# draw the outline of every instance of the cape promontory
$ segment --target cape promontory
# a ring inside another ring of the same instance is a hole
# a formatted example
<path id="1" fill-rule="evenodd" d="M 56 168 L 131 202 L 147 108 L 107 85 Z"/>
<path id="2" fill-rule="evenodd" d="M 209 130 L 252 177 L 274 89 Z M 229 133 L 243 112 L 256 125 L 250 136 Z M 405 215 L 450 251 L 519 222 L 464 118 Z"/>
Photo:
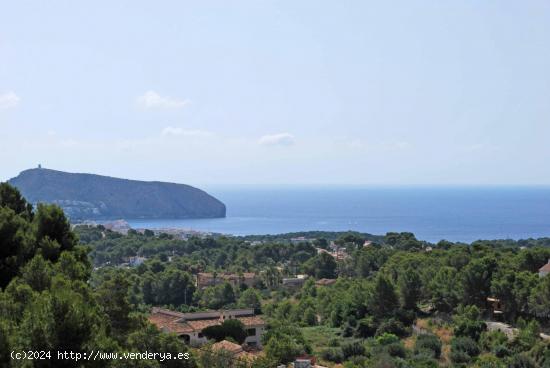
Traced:
<path id="1" fill-rule="evenodd" d="M 9 183 L 17 187 L 31 203 L 54 203 L 60 206 L 72 220 L 102 220 L 123 218 L 128 219 L 159 219 L 210 218 L 225 217 L 226 207 L 222 202 L 205 192 L 189 185 L 154 181 L 150 182 L 124 179 L 85 173 L 71 173 L 41 168 L 24 170 L 17 177 L 10 179 Z"/>

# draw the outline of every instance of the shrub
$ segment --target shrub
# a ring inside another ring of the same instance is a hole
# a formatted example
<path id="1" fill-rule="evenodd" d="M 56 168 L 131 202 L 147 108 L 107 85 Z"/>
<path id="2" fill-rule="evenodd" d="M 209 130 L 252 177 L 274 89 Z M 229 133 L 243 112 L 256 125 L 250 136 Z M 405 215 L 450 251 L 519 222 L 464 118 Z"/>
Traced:
<path id="1" fill-rule="evenodd" d="M 508 337 L 502 332 L 497 330 L 495 331 L 487 331 L 482 334 L 480 340 L 480 345 L 482 349 L 489 351 L 494 350 L 495 346 L 504 345 L 508 342 Z"/>
<path id="2" fill-rule="evenodd" d="M 286 364 L 290 362 L 295 359 L 295 357 L 303 353 L 301 346 L 297 344 L 295 340 L 291 336 L 282 334 L 278 336 L 274 336 L 269 339 L 265 347 L 266 356 L 270 359 L 279 363 Z"/>
<path id="3" fill-rule="evenodd" d="M 450 356 L 452 362 L 455 363 L 466 363 L 470 362 L 471 358 L 468 354 L 462 351 L 451 351 Z"/>
<path id="4" fill-rule="evenodd" d="M 412 325 L 416 317 L 415 311 L 403 309 L 400 309 L 396 311 L 395 315 L 398 320 L 405 325 Z"/>
<path id="5" fill-rule="evenodd" d="M 393 334 L 399 337 L 404 337 L 410 334 L 409 329 L 404 326 L 401 322 L 394 319 L 390 319 L 390 320 L 383 322 L 379 327 L 376 332 L 376 336 L 379 336 L 385 333 Z"/>
<path id="6" fill-rule="evenodd" d="M 330 361 L 336 363 L 341 363 L 344 359 L 344 355 L 341 348 L 331 348 L 326 350 L 325 350 L 321 353 L 321 357 L 325 360 Z"/>
<path id="7" fill-rule="evenodd" d="M 410 366 L 414 368 L 438 368 L 438 362 L 432 358 L 428 357 L 430 356 L 417 355 L 410 360 Z"/>
<path id="8" fill-rule="evenodd" d="M 347 368 L 349 364 L 350 367 L 366 367 L 366 363 L 367 359 L 365 356 L 353 356 L 346 362 L 344 366 Z"/>
<path id="9" fill-rule="evenodd" d="M 476 367 L 481 368 L 505 368 L 506 366 L 503 360 L 496 357 L 492 355 L 487 355 L 480 357 L 476 362 Z"/>
<path id="10" fill-rule="evenodd" d="M 345 337 L 352 337 L 354 333 L 354 328 L 348 323 L 343 329 L 342 336 Z"/>
<path id="11" fill-rule="evenodd" d="M 454 338 L 451 344 L 451 360 L 456 363 L 465 363 L 470 361 L 473 357 L 477 356 L 480 352 L 480 350 L 476 341 L 469 337 L 458 337 Z"/>
<path id="12" fill-rule="evenodd" d="M 454 330 L 455 336 L 460 337 L 469 337 L 477 341 L 478 341 L 482 333 L 482 332 L 486 330 L 486 325 L 480 318 L 480 313 L 479 309 L 475 306 L 462 306 L 458 308 L 458 314 L 454 318 L 455 322 L 455 326 Z"/>
<path id="13" fill-rule="evenodd" d="M 356 336 L 364 338 L 370 337 L 374 336 L 379 326 L 379 324 L 375 321 L 373 317 L 365 317 L 367 318 L 360 319 L 358 322 L 356 329 Z"/>
<path id="14" fill-rule="evenodd" d="M 395 342 L 397 343 L 392 343 L 386 346 L 385 348 L 388 354 L 393 357 L 406 358 L 407 354 L 407 350 L 406 349 L 401 342 Z"/>
<path id="15" fill-rule="evenodd" d="M 533 361 L 532 359 L 525 355 L 521 355 L 517 354 L 519 355 L 514 355 L 509 362 L 508 367 L 511 368 L 536 368 L 537 366 Z"/>
<path id="16" fill-rule="evenodd" d="M 441 355 L 442 344 L 438 337 L 434 335 L 428 334 L 419 335 L 416 341 L 415 348 L 415 353 L 418 353 L 419 351 L 426 350 L 431 351 L 433 358 L 439 359 Z"/>
<path id="17" fill-rule="evenodd" d="M 508 356 L 512 353 L 511 352 L 506 346 L 502 345 L 497 345 L 493 350 L 494 353 L 496 357 L 501 358 Z"/>
<path id="18" fill-rule="evenodd" d="M 217 341 L 221 341 L 229 337 L 230 337 L 236 341 L 240 344 L 242 344 L 246 338 L 247 334 L 241 321 L 233 319 L 224 321 L 221 325 L 209 326 L 203 330 L 203 333 L 207 338 L 216 340 Z"/>
<path id="19" fill-rule="evenodd" d="M 393 343 L 399 342 L 399 338 L 396 335 L 388 333 L 384 333 L 376 338 L 376 340 L 377 344 L 382 345 L 387 345 Z"/>
<path id="20" fill-rule="evenodd" d="M 364 355 L 366 350 L 362 343 L 355 341 L 356 342 L 352 342 L 344 344 L 343 344 L 341 348 L 344 358 L 347 359 L 350 357 L 355 356 L 359 356 Z"/>

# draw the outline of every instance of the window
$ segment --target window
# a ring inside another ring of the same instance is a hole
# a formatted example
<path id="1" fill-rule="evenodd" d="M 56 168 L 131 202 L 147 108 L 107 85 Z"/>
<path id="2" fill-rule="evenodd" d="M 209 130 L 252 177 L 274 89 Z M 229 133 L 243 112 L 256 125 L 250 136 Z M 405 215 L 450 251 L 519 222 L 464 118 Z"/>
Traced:
<path id="1" fill-rule="evenodd" d="M 247 332 L 247 336 L 255 336 L 256 334 L 256 329 L 254 328 L 250 328 L 252 329 L 247 329 L 246 332 Z"/>
<path id="2" fill-rule="evenodd" d="M 190 342 L 190 336 L 186 334 L 182 334 L 184 335 L 180 335 L 179 337 L 184 343 L 189 344 Z"/>

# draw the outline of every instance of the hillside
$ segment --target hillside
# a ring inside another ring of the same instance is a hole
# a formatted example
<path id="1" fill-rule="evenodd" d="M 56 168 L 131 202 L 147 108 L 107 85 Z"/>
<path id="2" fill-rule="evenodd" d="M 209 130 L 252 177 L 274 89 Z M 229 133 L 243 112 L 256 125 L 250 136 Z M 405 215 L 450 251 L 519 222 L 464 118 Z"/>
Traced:
<path id="1" fill-rule="evenodd" d="M 72 173 L 40 168 L 22 171 L 17 177 L 10 179 L 9 183 L 17 187 L 31 203 L 45 202 L 58 204 L 72 220 L 79 220 L 88 219 L 92 220 L 126 218 L 208 218 L 225 217 L 226 209 L 223 203 L 206 192 L 188 185 L 162 182 L 148 182 L 116 178 L 91 174 Z"/>

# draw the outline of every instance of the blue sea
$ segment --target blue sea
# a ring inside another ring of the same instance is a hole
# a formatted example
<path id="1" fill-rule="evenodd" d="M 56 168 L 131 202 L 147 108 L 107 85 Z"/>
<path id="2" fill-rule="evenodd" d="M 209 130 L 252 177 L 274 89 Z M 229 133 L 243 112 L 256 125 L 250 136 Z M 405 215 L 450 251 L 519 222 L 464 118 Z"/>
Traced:
<path id="1" fill-rule="evenodd" d="M 211 188 L 206 190 L 227 205 L 227 217 L 218 219 L 166 220 L 127 220 L 133 228 L 181 228 L 237 235 L 264 234 L 274 234 L 312 230 L 339 231 L 353 230 L 375 234 L 384 234 L 390 231 L 411 231 L 420 239 L 435 242 L 442 239 L 469 242 L 480 239 L 518 239 L 550 236 L 550 187 L 306 187 L 227 187 L 223 188 Z"/>

